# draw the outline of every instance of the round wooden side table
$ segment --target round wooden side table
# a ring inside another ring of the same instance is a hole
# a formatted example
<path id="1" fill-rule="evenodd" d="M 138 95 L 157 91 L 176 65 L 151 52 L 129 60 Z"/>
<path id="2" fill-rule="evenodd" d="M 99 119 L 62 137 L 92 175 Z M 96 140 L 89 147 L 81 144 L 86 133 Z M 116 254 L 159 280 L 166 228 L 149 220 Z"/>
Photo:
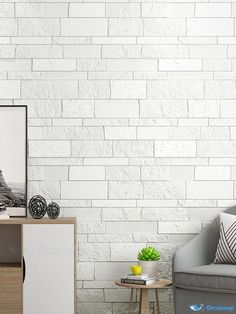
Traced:
<path id="1" fill-rule="evenodd" d="M 159 279 L 156 283 L 149 285 L 141 285 L 131 284 L 121 283 L 121 281 L 120 280 L 116 281 L 115 282 L 116 285 L 120 287 L 126 288 L 130 288 L 131 290 L 130 300 L 128 313 L 131 314 L 132 312 L 133 295 L 134 289 L 140 289 L 140 299 L 139 310 L 139 314 L 150 314 L 149 307 L 148 293 L 148 289 L 155 289 L 156 300 L 157 310 L 157 314 L 161 314 L 158 296 L 158 289 L 169 288 L 172 284 L 171 280 L 165 279 Z"/>

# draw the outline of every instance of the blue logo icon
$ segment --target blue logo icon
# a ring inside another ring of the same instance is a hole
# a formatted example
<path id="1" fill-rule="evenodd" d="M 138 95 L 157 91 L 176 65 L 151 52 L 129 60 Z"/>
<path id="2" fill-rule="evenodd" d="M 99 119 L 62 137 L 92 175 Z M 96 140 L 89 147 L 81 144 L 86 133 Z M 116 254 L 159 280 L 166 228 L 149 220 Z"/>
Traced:
<path id="1" fill-rule="evenodd" d="M 201 311 L 205 310 L 204 309 L 204 304 L 198 305 L 193 304 L 189 306 L 191 310 L 196 312 Z"/>

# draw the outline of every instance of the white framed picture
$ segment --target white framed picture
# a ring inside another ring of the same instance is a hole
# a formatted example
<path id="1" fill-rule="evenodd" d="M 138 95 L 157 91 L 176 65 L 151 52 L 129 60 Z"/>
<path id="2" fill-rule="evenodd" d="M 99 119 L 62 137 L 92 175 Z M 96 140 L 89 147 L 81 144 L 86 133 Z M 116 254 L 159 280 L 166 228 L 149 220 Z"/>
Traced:
<path id="1" fill-rule="evenodd" d="M 12 217 L 25 217 L 27 212 L 26 208 L 27 206 L 27 106 L 0 106 L 0 211 L 3 211 Z"/>

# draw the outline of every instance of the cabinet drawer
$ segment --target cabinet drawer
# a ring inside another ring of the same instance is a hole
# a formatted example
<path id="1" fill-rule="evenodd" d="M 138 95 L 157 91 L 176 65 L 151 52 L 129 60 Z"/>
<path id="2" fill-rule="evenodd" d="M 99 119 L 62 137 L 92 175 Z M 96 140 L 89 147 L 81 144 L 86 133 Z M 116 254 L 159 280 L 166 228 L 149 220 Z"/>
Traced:
<path id="1" fill-rule="evenodd" d="M 21 268 L 11 268 L 1 267 L 0 265 L 0 314 L 22 314 L 22 272 Z"/>

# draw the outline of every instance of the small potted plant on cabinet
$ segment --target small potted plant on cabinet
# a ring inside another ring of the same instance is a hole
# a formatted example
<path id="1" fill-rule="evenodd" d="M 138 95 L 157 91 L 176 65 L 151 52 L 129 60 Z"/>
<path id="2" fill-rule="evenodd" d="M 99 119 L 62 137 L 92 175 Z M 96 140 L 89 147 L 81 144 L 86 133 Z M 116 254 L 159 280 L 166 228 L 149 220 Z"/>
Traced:
<path id="1" fill-rule="evenodd" d="M 145 274 L 149 275 L 149 277 L 156 277 L 157 275 L 157 268 L 158 262 L 160 258 L 160 253 L 156 248 L 152 247 L 149 246 L 142 249 L 138 254 L 139 265 L 142 267 L 142 273 Z"/>

